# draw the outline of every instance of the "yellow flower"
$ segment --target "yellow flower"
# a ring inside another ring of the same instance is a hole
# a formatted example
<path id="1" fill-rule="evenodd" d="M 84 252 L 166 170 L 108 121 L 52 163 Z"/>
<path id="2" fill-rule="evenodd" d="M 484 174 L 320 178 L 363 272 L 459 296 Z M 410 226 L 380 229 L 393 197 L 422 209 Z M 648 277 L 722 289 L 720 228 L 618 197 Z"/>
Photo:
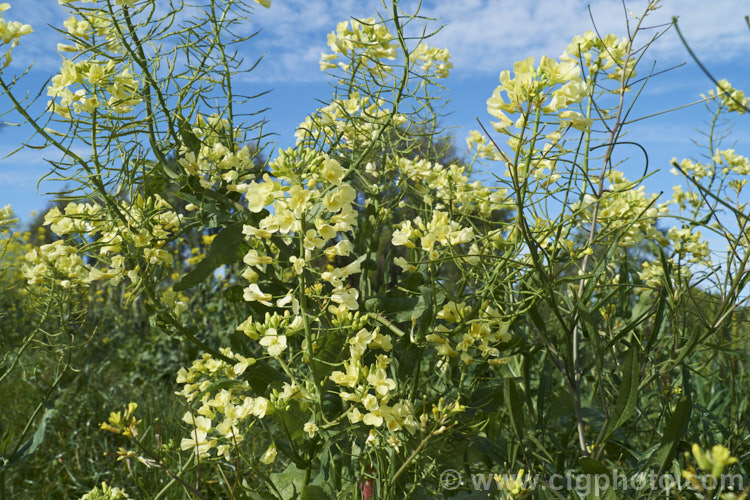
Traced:
<path id="1" fill-rule="evenodd" d="M 195 448 L 197 453 L 201 456 L 205 456 L 217 443 L 217 439 L 206 439 L 211 426 L 211 420 L 203 416 L 194 417 L 188 412 L 183 419 L 184 420 L 194 424 L 194 429 L 192 430 L 190 438 L 183 438 L 181 441 L 181 449 L 186 450 L 191 448 Z"/>
<path id="2" fill-rule="evenodd" d="M 731 456 L 730 451 L 725 447 L 721 445 L 713 445 L 711 452 L 703 452 L 698 444 L 694 443 L 692 447 L 692 453 L 700 468 L 706 472 L 710 472 L 715 477 L 719 477 L 726 466 L 737 463 L 737 458 Z"/>
<path id="3" fill-rule="evenodd" d="M 331 301 L 344 306 L 350 310 L 355 310 L 359 309 L 359 305 L 357 301 L 359 295 L 359 291 L 352 288 L 346 289 L 341 289 L 334 291 L 331 295 Z"/>
<path id="4" fill-rule="evenodd" d="M 578 130 L 585 131 L 589 130 L 592 124 L 593 124 L 593 120 L 585 117 L 585 116 L 578 112 L 567 110 L 558 114 L 561 120 L 561 125 L 569 124 L 574 128 Z"/>
<path id="5" fill-rule="evenodd" d="M 345 364 L 346 372 L 338 371 L 331 372 L 330 380 L 339 385 L 345 386 L 353 388 L 356 387 L 359 377 L 359 361 L 346 361 Z"/>
<path id="6" fill-rule="evenodd" d="M 273 442 L 267 449 L 261 457 L 260 462 L 267 465 L 273 463 L 277 455 L 277 451 L 276 447 Z"/>
<path id="7" fill-rule="evenodd" d="M 272 306 L 271 300 L 273 296 L 260 290 L 258 284 L 253 283 L 244 289 L 244 295 L 243 293 L 244 300 L 248 302 L 252 302 L 257 301 L 267 306 Z"/>
<path id="8" fill-rule="evenodd" d="M 323 164 L 323 167 L 321 171 L 321 175 L 325 181 L 335 185 L 340 185 L 343 179 L 344 175 L 346 171 L 340 164 L 338 161 L 331 159 L 326 159 Z"/>
<path id="9" fill-rule="evenodd" d="M 314 437 L 315 434 L 318 430 L 318 426 L 313 422 L 306 422 L 303 427 L 303 431 L 307 433 L 310 438 Z"/>
<path id="10" fill-rule="evenodd" d="M 354 200 L 356 196 L 356 190 L 349 185 L 344 184 L 324 196 L 323 201 L 324 206 L 331 212 L 334 213 L 341 211 L 345 206 L 351 204 Z"/>
<path id="11" fill-rule="evenodd" d="M 266 347 L 270 356 L 277 357 L 287 348 L 287 339 L 285 335 L 279 335 L 274 328 L 268 328 L 264 337 L 259 342 L 262 346 Z"/>
<path id="12" fill-rule="evenodd" d="M 367 380 L 370 385 L 374 387 L 376 391 L 380 396 L 384 396 L 396 388 L 396 384 L 394 380 L 387 377 L 386 369 L 378 368 L 368 374 Z"/>

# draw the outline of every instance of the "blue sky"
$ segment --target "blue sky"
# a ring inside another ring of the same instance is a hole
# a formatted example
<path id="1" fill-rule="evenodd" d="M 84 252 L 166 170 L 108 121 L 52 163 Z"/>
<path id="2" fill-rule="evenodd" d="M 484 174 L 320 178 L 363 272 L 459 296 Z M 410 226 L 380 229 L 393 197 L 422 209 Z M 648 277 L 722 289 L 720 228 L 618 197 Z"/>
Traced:
<path id="1" fill-rule="evenodd" d="M 424 1 L 422 15 L 438 18 L 445 26 L 430 43 L 451 50 L 454 69 L 446 83 L 449 115 L 443 122 L 452 127 L 458 147 L 463 147 L 467 132 L 476 127 L 475 116 L 488 123 L 485 102 L 495 88 L 500 71 L 511 68 L 514 61 L 530 56 L 559 57 L 573 36 L 593 28 L 586 1 L 576 0 L 467 0 L 461 1 Z M 320 53 L 326 50 L 326 35 L 341 21 L 353 17 L 370 17 L 383 3 L 371 0 L 274 0 L 271 10 L 256 8 L 255 22 L 262 31 L 249 46 L 248 58 L 266 53 L 259 69 L 242 77 L 238 83 L 248 95 L 271 89 L 259 105 L 271 108 L 265 115 L 280 147 L 292 145 L 294 128 L 319 105 L 316 100 L 329 97 L 328 78 L 317 69 Z M 750 12 L 747 0 L 667 0 L 650 18 L 650 25 L 670 22 L 672 15 L 679 15 L 681 27 L 693 47 L 717 78 L 727 78 L 735 87 L 750 90 L 750 32 L 742 17 Z M 642 143 L 649 152 L 652 171 L 660 169 L 646 184 L 650 191 L 671 193 L 671 185 L 678 180 L 669 174 L 669 159 L 700 155 L 691 139 L 700 139 L 699 130 L 708 117 L 701 104 L 639 122 L 627 138 Z M 34 31 L 14 51 L 14 63 L 4 71 L 5 79 L 34 62 L 34 66 L 21 87 L 37 93 L 47 79 L 57 72 L 61 60 L 55 49 L 60 36 L 46 25 L 60 26 L 67 16 L 55 0 L 15 0 L 3 17 L 33 25 Z M 691 103 L 713 86 L 688 56 L 674 32 L 669 32 L 653 46 L 646 59 L 660 70 L 685 62 L 684 66 L 653 79 L 646 88 L 634 115 L 644 115 Z M 30 211 L 42 209 L 49 197 L 42 194 L 62 187 L 46 180 L 37 188 L 37 180 L 46 173 L 45 152 L 26 149 L 9 158 L 0 159 L 0 206 L 11 203 L 21 219 L 28 220 Z M 600 32 L 626 34 L 623 7 L 619 0 L 591 0 L 591 13 Z M 26 126 L 0 128 L 0 158 L 17 148 L 31 133 Z M 735 125 L 736 149 L 746 155 L 750 154 L 750 116 L 745 115 Z M 624 163 L 623 169 L 633 168 L 632 178 L 638 177 L 643 165 L 634 158 L 632 164 Z M 639 14 L 648 2 L 643 0 L 626 2 L 629 9 Z M 3 97 L 1 109 L 8 109 L 9 101 Z M 18 118 L 8 115 L 1 119 L 12 122 Z"/>

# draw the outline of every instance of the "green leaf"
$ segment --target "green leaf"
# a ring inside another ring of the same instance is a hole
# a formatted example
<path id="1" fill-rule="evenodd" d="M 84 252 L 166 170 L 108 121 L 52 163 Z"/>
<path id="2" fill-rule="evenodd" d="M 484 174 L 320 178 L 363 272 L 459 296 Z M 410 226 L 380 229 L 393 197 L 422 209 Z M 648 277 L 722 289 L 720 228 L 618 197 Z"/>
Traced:
<path id="1" fill-rule="evenodd" d="M 224 298 L 231 302 L 244 302 L 243 294 L 244 296 L 244 287 L 240 285 L 234 285 L 236 286 L 231 286 L 225 289 L 223 293 Z"/>
<path id="2" fill-rule="evenodd" d="M 7 463 L 0 467 L 0 471 L 2 471 L 4 467 L 9 467 L 27 458 L 35 452 L 39 447 L 44 439 L 46 427 L 49 421 L 57 411 L 53 408 L 48 408 L 43 415 L 37 428 L 33 435 L 16 450 Z"/>
<path id="3" fill-rule="evenodd" d="M 187 120 L 181 117 L 180 116 L 179 131 L 184 146 L 194 153 L 198 153 L 202 144 L 201 140 L 194 134 L 192 130 L 193 128 Z"/>
<path id="4" fill-rule="evenodd" d="M 671 459 L 676 451 L 680 440 L 687 428 L 689 421 L 692 405 L 689 398 L 682 398 L 677 404 L 674 411 L 667 424 L 658 449 L 651 457 L 651 462 L 659 466 L 661 471 Z"/>
<path id="5" fill-rule="evenodd" d="M 663 322 L 665 312 L 666 298 L 665 294 L 661 291 L 660 291 L 656 310 L 653 316 L 654 320 L 654 324 L 652 328 L 650 337 L 645 349 L 648 353 L 659 336 Z"/>
<path id="6" fill-rule="evenodd" d="M 663 248 L 659 247 L 659 257 L 662 265 L 663 271 L 663 282 L 670 296 L 674 296 L 674 291 L 673 284 L 671 279 L 672 269 L 672 265 L 667 258 L 666 254 Z"/>
<path id="7" fill-rule="evenodd" d="M 301 499 L 304 500 L 330 500 L 330 497 L 321 486 L 313 485 L 308 485 L 303 488 Z"/>
<path id="8" fill-rule="evenodd" d="M 518 438 L 520 440 L 523 435 L 523 424 L 524 420 L 522 410 L 522 403 L 518 393 L 517 385 L 513 378 L 509 377 L 505 379 L 504 384 L 505 402 L 510 411 L 511 422 Z"/>
<path id="9" fill-rule="evenodd" d="M 546 332 L 546 325 L 538 310 L 538 309 L 535 303 L 530 307 L 529 311 L 529 317 L 532 321 L 539 332 L 544 333 Z"/>
<path id="10" fill-rule="evenodd" d="M 608 264 L 614 261 L 616 253 L 620 251 L 619 242 L 622 237 L 625 233 L 623 232 L 617 234 L 614 239 L 610 244 L 604 256 L 597 260 L 595 266 L 586 278 L 587 279 L 582 296 L 580 298 L 584 303 L 588 302 L 596 290 L 600 288 L 600 277 L 608 268 Z"/>
<path id="11" fill-rule="evenodd" d="M 547 357 L 545 357 L 543 362 L 539 379 L 537 395 L 537 429 L 543 429 L 546 424 L 546 412 L 549 401 L 549 397 L 554 386 L 553 382 L 554 382 L 551 363 Z"/>
<path id="12" fill-rule="evenodd" d="M 477 453 L 488 459 L 490 463 L 504 463 L 508 461 L 507 451 L 505 446 L 502 446 L 488 438 L 481 436 L 474 436 L 468 444 L 468 449 L 473 452 Z"/>
<path id="13" fill-rule="evenodd" d="M 244 240 L 244 236 L 242 232 L 243 227 L 243 223 L 234 223 L 224 229 L 215 237 L 206 257 L 196 265 L 195 269 L 183 277 L 179 282 L 174 285 L 173 290 L 177 292 L 186 290 L 200 284 L 218 268 L 222 265 L 232 264 L 238 261 L 238 252 Z"/>
<path id="14" fill-rule="evenodd" d="M 470 394 L 467 405 L 474 410 L 479 410 L 489 414 L 496 411 L 503 405 L 503 386 L 497 382 L 489 381 L 480 385 Z"/>
<path id="15" fill-rule="evenodd" d="M 589 487 L 588 499 L 595 500 L 601 499 L 608 500 L 618 500 L 612 481 L 613 476 L 603 463 L 589 457 L 582 457 L 579 462 L 584 473 L 588 475 Z"/>
<path id="16" fill-rule="evenodd" d="M 640 366 L 637 349 L 634 347 L 629 351 L 624 364 L 622 380 L 616 405 L 614 409 L 611 413 L 606 425 L 604 435 L 602 441 L 606 441 L 632 414 L 636 407 L 638 402 L 638 391 L 640 379 Z"/>
<path id="17" fill-rule="evenodd" d="M 420 303 L 422 307 L 420 314 L 421 321 L 419 323 L 419 337 L 420 341 L 424 337 L 434 321 L 434 311 L 435 305 L 433 299 L 433 288 L 426 286 L 420 286 L 420 290 L 422 294 L 420 298 Z M 439 298 L 441 302 L 443 301 Z"/>
<path id="18" fill-rule="evenodd" d="M 294 463 L 290 463 L 283 472 L 275 473 L 270 474 L 270 478 L 285 500 L 298 499 L 304 485 L 305 479 L 305 470 L 298 468 Z"/>
<path id="19" fill-rule="evenodd" d="M 396 322 L 410 321 L 413 313 L 424 306 L 419 305 L 421 298 L 408 298 L 404 297 L 398 298 L 393 298 L 381 296 L 369 297 L 365 302 L 365 309 L 370 312 L 380 312 L 386 315 L 394 314 Z"/>
<path id="20" fill-rule="evenodd" d="M 251 387 L 256 394 L 266 394 L 266 389 L 272 382 L 284 380 L 284 375 L 279 371 L 270 366 L 265 360 L 257 360 L 254 364 L 249 366 L 243 374 L 243 376 L 249 383 Z"/>

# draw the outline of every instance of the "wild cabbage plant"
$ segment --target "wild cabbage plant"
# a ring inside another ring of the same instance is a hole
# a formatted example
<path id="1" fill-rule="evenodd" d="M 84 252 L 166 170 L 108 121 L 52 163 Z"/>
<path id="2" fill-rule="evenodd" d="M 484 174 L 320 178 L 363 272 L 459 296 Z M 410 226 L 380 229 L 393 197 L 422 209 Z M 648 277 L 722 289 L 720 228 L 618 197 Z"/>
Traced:
<path id="1" fill-rule="evenodd" d="M 734 456 L 747 452 L 747 399 L 741 395 L 743 370 L 733 372 L 729 424 L 708 434 L 695 423 L 710 409 L 708 373 L 722 362 L 741 363 L 738 330 L 747 280 L 747 208 L 741 195 L 749 171 L 747 158 L 710 142 L 710 162 L 675 161 L 675 169 L 691 184 L 666 201 L 645 191 L 646 154 L 622 165 L 614 152 L 638 146 L 624 140 L 635 100 L 650 78 L 641 61 L 660 34 L 644 24 L 657 1 L 627 25 L 627 37 L 590 31 L 574 38 L 559 58 L 527 58 L 501 73 L 480 126 L 466 138 L 472 160 L 443 162 L 439 126 L 442 86 L 452 67 L 448 50 L 430 45 L 432 24 L 394 0 L 375 17 L 342 21 L 330 35 L 319 65 L 334 85 L 331 99 L 300 122 L 294 147 L 276 151 L 236 77 L 249 69 L 243 58 L 254 5 L 238 0 L 204 0 L 200 5 L 142 0 L 59 1 L 71 12 L 63 27 L 61 71 L 51 78 L 46 107 L 38 117 L 13 91 L 15 80 L 0 77 L 0 87 L 43 144 L 63 153 L 49 174 L 73 186 L 60 197 L 70 203 L 45 215 L 45 222 L 60 239 L 28 252 L 23 272 L 31 293 L 41 297 L 98 286 L 124 289 L 127 300 L 149 311 L 152 323 L 201 350 L 195 361 L 175 373 L 176 395 L 185 407 L 182 442 L 150 447 L 143 437 L 155 430 L 138 416 L 138 402 L 128 402 L 100 426 L 122 437 L 121 459 L 163 471 L 167 486 L 144 495 L 207 498 L 471 498 L 477 488 L 503 498 L 577 496 L 578 492 L 557 490 L 549 478 L 572 470 L 587 474 L 665 472 L 701 476 L 681 453 L 690 441 L 727 443 Z M 744 112 L 748 98 L 725 82 L 704 98 L 717 117 Z M 193 311 L 207 293 L 220 296 L 231 316 L 232 330 L 215 331 Z M 32 28 L 3 21 L 8 53 Z M 89 498 L 122 498 L 126 491 L 104 483 Z M 704 232 L 728 242 L 727 253 L 711 253 Z M 724 466 L 734 465 L 726 447 L 713 453 Z M 698 447 L 692 454 L 705 474 L 709 463 Z M 480 488 L 470 479 L 481 472 L 493 479 Z M 477 181 L 480 170 L 498 172 L 492 182 Z M 189 250 L 200 237 L 209 246 L 205 252 Z M 650 490 L 624 493 L 642 498 L 657 494 Z M 534 490 L 521 480 L 531 475 L 539 482 Z M 657 495 L 674 495 L 672 485 Z M 613 485 L 601 497 L 615 496 Z"/>

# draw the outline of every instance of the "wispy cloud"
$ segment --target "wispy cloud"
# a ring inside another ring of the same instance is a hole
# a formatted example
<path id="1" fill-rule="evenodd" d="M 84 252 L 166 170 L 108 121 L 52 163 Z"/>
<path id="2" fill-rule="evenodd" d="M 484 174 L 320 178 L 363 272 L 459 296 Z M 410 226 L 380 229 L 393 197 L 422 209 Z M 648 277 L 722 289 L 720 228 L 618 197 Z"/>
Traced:
<path id="1" fill-rule="evenodd" d="M 602 34 L 613 32 L 623 37 L 627 32 L 626 21 L 633 28 L 637 20 L 627 17 L 619 0 L 600 0 L 591 2 L 590 15 L 587 6 L 589 2 L 580 0 L 539 0 L 532 2 L 470 0 L 464 3 L 442 2 L 426 10 L 433 16 L 442 18 L 447 27 L 436 36 L 436 41 L 451 49 L 457 71 L 467 74 L 497 72 L 508 67 L 508 63 L 532 55 L 539 57 L 542 53 L 554 57 L 559 56 L 574 36 L 595 28 Z M 738 12 L 747 5 L 743 2 L 726 0 L 713 2 L 698 0 L 682 0 L 678 2 L 668 2 L 647 17 L 643 26 L 651 27 L 670 23 L 672 16 L 679 15 L 681 28 L 697 53 L 709 60 L 727 61 L 750 54 L 750 32 Z M 666 63 L 674 63 L 687 59 L 687 54 L 673 29 L 671 29 L 649 49 L 650 56 Z M 646 7 L 645 1 L 627 3 L 629 9 L 638 14 Z M 645 43 L 658 31 L 652 29 L 643 31 L 637 42 Z"/>
<path id="2" fill-rule="evenodd" d="M 426 0 L 421 14 L 441 19 L 435 26 L 445 23 L 445 27 L 433 40 L 434 44 L 450 48 L 457 77 L 495 74 L 519 59 L 532 55 L 559 56 L 573 36 L 593 28 L 587 5 L 591 3 L 591 14 L 600 32 L 626 34 L 625 15 L 620 0 L 540 0 L 520 2 L 516 0 L 465 0 L 461 2 Z M 263 53 L 267 56 L 259 68 L 244 79 L 267 82 L 302 82 L 323 80 L 318 68 L 319 53 L 327 50 L 325 37 L 338 23 L 351 17 L 367 17 L 375 15 L 376 10 L 384 11 L 380 0 L 275 0 L 270 10 L 257 7 L 254 22 L 246 29 L 262 29 L 262 33 L 248 44 L 248 60 Z M 750 13 L 750 7 L 744 0 L 681 0 L 664 2 L 663 6 L 651 15 L 645 24 L 652 26 L 669 22 L 674 15 L 680 16 L 680 25 L 696 52 L 706 60 L 727 61 L 750 56 L 750 33 L 740 14 Z M 60 25 L 66 14 L 54 0 L 15 1 L 7 16 L 33 25 L 36 32 L 33 43 L 26 42 L 16 49 L 16 61 L 19 66 L 36 60 L 38 69 L 53 70 L 59 65 L 59 57 L 53 52 L 60 36 L 46 24 Z M 667 64 L 686 60 L 688 56 L 672 29 L 652 47 L 651 56 Z M 627 2 L 627 7 L 638 14 L 646 7 L 646 0 Z M 648 41 L 648 31 L 640 40 Z M 414 2 L 401 2 L 406 8 Z"/>
<path id="3" fill-rule="evenodd" d="M 633 27 L 637 21 L 626 14 L 620 0 L 538 0 L 526 2 L 511 0 L 468 0 L 457 2 L 423 1 L 421 15 L 437 19 L 432 28 L 444 27 L 430 42 L 451 49 L 456 77 L 474 77 L 498 73 L 511 65 L 513 61 L 533 55 L 559 56 L 575 35 L 595 28 L 602 34 L 613 32 L 623 37 L 627 32 L 626 20 Z M 256 21 L 263 30 L 257 43 L 267 54 L 267 61 L 253 79 L 271 81 L 305 81 L 322 79 L 317 67 L 320 52 L 326 51 L 326 35 L 335 28 L 336 23 L 351 17 L 373 16 L 377 8 L 382 11 L 382 3 L 374 1 L 295 0 L 286 2 L 276 1 L 270 10 L 258 11 Z M 644 30 L 638 40 L 643 44 L 659 31 L 664 30 L 674 16 L 678 16 L 681 28 L 694 50 L 707 61 L 723 62 L 745 58 L 750 55 L 750 31 L 739 14 L 744 7 L 750 14 L 750 6 L 740 0 L 720 0 L 712 2 L 701 0 L 682 0 L 676 2 L 665 1 L 663 6 L 650 14 L 643 25 L 653 29 Z M 672 28 L 649 49 L 650 56 L 666 65 L 678 63 L 688 59 L 688 55 Z M 627 8 L 639 15 L 648 2 L 641 0 L 627 3 Z"/>

